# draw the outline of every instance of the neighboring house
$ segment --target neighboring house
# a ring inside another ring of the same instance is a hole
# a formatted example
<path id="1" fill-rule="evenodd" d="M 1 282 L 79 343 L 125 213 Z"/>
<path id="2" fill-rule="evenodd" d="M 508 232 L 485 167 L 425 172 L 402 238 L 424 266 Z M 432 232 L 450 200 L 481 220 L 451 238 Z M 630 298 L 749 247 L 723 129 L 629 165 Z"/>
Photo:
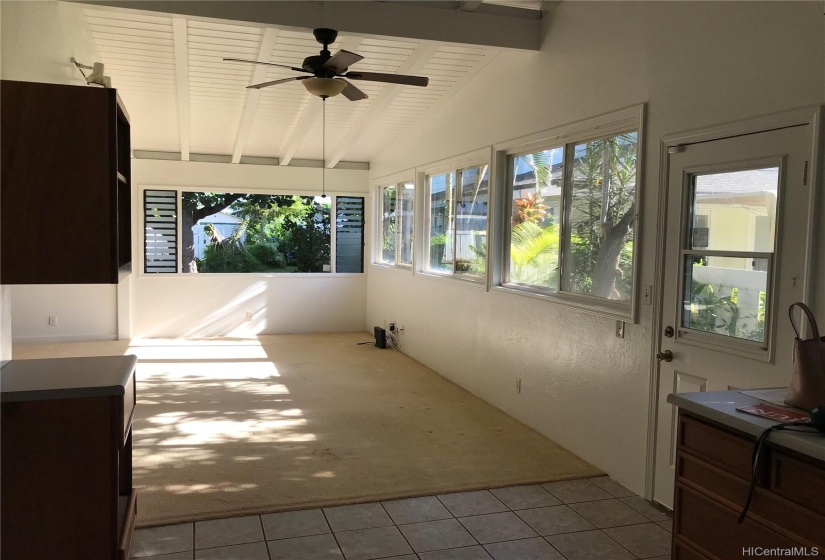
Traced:
<path id="1" fill-rule="evenodd" d="M 203 260 L 205 247 L 211 242 L 211 237 L 204 232 L 204 226 L 211 223 L 215 228 L 217 232 L 225 238 L 231 236 L 239 226 L 242 221 L 241 218 L 225 212 L 219 212 L 198 220 L 196 225 L 192 227 L 194 240 L 195 257 Z M 246 234 L 242 234 L 241 241 L 243 242 Z"/>

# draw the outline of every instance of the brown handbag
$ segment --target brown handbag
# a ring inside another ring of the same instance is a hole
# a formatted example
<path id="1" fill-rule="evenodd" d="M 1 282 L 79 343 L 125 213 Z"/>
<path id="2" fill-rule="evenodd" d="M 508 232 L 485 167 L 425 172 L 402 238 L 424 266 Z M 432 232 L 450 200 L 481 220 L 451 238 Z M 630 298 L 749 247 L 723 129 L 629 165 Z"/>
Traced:
<path id="1" fill-rule="evenodd" d="M 784 400 L 786 404 L 810 411 L 815 407 L 825 405 L 825 337 L 821 337 L 815 317 L 809 307 L 803 303 L 797 302 L 790 306 L 789 311 L 790 320 L 796 335 L 794 342 L 794 369 L 787 395 Z M 795 307 L 799 307 L 810 322 L 812 329 L 813 338 L 802 341 L 793 313 Z"/>

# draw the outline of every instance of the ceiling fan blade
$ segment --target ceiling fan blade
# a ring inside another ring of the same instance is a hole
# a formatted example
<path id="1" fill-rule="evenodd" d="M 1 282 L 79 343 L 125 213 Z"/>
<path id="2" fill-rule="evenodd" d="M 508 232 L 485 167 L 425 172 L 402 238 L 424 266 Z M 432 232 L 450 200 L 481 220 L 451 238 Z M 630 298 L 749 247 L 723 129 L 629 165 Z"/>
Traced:
<path id="1" fill-rule="evenodd" d="M 344 50 L 340 50 L 324 63 L 323 67 L 333 70 L 336 74 L 340 74 L 346 71 L 348 67 L 363 59 L 365 57 L 352 52 Z"/>
<path id="2" fill-rule="evenodd" d="M 428 85 L 429 79 L 425 77 L 392 74 L 368 72 L 348 72 L 344 77 L 357 80 L 364 80 L 389 83 L 425 87 Z"/>
<path id="3" fill-rule="evenodd" d="M 342 93 L 345 97 L 351 101 L 363 100 L 368 98 L 368 95 L 358 88 L 351 83 L 346 80 L 342 80 L 346 82 L 346 86 Z"/>
<path id="4" fill-rule="evenodd" d="M 238 62 L 257 64 L 273 66 L 277 67 L 290 69 L 296 71 L 303 72 L 307 72 L 304 69 L 290 66 L 273 63 L 257 61 L 240 59 L 230 58 L 223 58 L 223 61 Z"/>
<path id="5" fill-rule="evenodd" d="M 271 81 L 253 85 L 247 86 L 247 89 L 260 89 L 271 86 L 292 81 L 301 80 L 306 79 L 312 76 L 299 76 L 297 77 L 293 77 Z"/>

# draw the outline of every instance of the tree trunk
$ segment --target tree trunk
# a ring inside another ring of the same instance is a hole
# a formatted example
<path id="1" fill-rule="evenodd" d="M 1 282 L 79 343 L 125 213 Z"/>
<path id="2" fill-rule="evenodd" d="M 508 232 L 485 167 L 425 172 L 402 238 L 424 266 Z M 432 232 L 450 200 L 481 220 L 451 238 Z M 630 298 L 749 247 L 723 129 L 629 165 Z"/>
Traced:
<path id="1" fill-rule="evenodd" d="M 182 240 L 182 272 L 187 273 L 198 273 L 197 264 L 195 260 L 194 237 L 192 227 L 196 224 L 191 212 L 184 210 L 181 215 Z"/>
<path id="2" fill-rule="evenodd" d="M 630 232 L 634 216 L 634 209 L 632 206 L 616 225 L 611 227 L 604 223 L 603 229 L 604 233 L 596 260 L 593 272 L 593 295 L 606 298 L 615 299 L 618 294 L 615 285 L 620 273 L 619 264 L 622 249 Z"/>

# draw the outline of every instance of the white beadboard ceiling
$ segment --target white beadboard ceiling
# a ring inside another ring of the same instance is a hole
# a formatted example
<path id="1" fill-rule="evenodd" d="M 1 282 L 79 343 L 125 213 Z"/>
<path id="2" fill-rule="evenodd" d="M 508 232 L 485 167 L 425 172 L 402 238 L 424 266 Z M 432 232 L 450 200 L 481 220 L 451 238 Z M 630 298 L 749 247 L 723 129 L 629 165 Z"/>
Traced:
<path id="1" fill-rule="evenodd" d="M 300 75 L 285 68 L 222 61 L 227 57 L 262 61 L 299 67 L 305 57 L 318 54 L 321 48 L 309 29 L 283 28 L 220 20 L 207 21 L 164 13 L 134 12 L 95 5 L 83 8 L 105 70 L 130 113 L 132 125 L 132 148 L 137 151 L 180 153 L 184 160 L 199 154 L 227 156 L 237 163 L 243 157 L 278 158 L 282 165 L 322 158 L 322 99 L 310 95 L 298 81 L 258 90 L 246 89 L 248 85 Z M 342 161 L 368 162 L 408 128 L 426 117 L 476 75 L 502 49 L 495 47 L 341 33 L 330 49 L 333 53 L 342 48 L 365 56 L 352 70 L 421 75 L 431 79 L 427 88 L 354 81 L 370 98 L 351 103 L 342 94 L 326 101 L 326 165 L 331 167 Z"/>

